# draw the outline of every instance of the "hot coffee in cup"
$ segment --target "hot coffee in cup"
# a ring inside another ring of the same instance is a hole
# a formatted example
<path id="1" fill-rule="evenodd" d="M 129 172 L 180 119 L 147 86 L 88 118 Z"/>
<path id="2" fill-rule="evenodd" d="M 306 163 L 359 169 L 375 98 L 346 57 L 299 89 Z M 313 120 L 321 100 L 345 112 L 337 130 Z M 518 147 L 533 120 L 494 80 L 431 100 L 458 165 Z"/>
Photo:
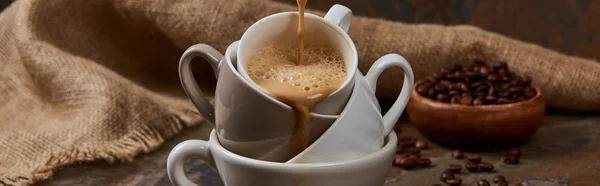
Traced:
<path id="1" fill-rule="evenodd" d="M 308 146 L 310 111 L 312 107 L 337 90 L 347 78 L 346 71 L 341 55 L 333 49 L 325 45 L 318 45 L 316 46 L 308 46 L 303 49 L 303 57 L 299 58 L 298 48 L 293 46 L 273 46 L 263 48 L 257 51 L 250 57 L 246 67 L 249 76 L 254 82 L 280 100 L 285 103 L 293 107 L 296 113 L 296 121 L 292 124 L 293 132 L 291 140 L 291 155 L 297 154 Z M 302 65 L 297 65 L 297 59 L 303 59 Z"/>

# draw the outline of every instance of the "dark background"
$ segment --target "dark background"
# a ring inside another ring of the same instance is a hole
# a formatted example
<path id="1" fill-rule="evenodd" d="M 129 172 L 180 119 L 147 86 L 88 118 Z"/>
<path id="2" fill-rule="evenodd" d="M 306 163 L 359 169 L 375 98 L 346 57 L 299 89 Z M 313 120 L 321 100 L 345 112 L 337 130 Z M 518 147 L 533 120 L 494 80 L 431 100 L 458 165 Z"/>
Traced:
<path id="1" fill-rule="evenodd" d="M 535 43 L 548 48 L 568 54 L 596 60 L 600 59 L 600 0 L 311 0 L 308 4 L 309 8 L 325 11 L 335 3 L 342 4 L 349 7 L 357 15 L 382 18 L 410 23 L 435 23 L 448 25 L 463 24 L 473 25 L 517 39 Z M 0 9 L 6 7 L 13 0 L 0 0 Z M 287 3 L 294 4 L 296 0 L 274 0 Z"/>

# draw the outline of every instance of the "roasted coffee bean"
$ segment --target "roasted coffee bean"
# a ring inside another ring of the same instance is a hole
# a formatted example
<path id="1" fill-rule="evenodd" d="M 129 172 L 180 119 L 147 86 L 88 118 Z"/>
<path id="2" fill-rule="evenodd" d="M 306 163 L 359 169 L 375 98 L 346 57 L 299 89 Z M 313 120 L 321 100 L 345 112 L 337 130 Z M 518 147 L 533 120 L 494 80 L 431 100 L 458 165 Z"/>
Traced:
<path id="1" fill-rule="evenodd" d="M 397 152 L 397 154 L 404 153 L 404 147 L 401 146 L 397 146 L 396 154 Z"/>
<path id="2" fill-rule="evenodd" d="M 458 71 L 454 73 L 454 78 L 457 79 L 463 79 L 468 76 L 464 73 L 462 72 L 458 72 Z"/>
<path id="3" fill-rule="evenodd" d="M 487 95 L 490 96 L 494 96 L 496 92 L 495 91 L 496 88 L 492 87 L 494 86 L 488 85 L 490 87 L 487 92 Z"/>
<path id="4" fill-rule="evenodd" d="M 443 85 L 444 84 L 438 83 L 434 85 L 434 88 L 436 92 L 444 92 L 448 91 L 448 87 Z"/>
<path id="5" fill-rule="evenodd" d="M 508 67 L 507 63 L 503 62 L 499 62 L 495 63 L 491 65 L 492 67 L 497 69 L 504 68 L 508 68 Z"/>
<path id="6" fill-rule="evenodd" d="M 523 87 L 515 86 L 514 87 L 510 87 L 508 90 L 509 92 L 514 93 L 520 92 L 523 91 Z"/>
<path id="7" fill-rule="evenodd" d="M 484 92 L 476 92 L 474 95 L 477 97 L 481 97 L 481 99 L 485 98 L 486 95 L 488 95 Z"/>
<path id="8" fill-rule="evenodd" d="M 457 96 L 452 96 L 451 101 L 450 99 L 450 103 L 455 104 L 459 104 L 460 102 L 460 96 L 456 95 Z"/>
<path id="9" fill-rule="evenodd" d="M 462 184 L 462 179 L 459 177 L 456 177 L 446 180 L 446 183 L 451 186 L 458 186 Z"/>
<path id="10" fill-rule="evenodd" d="M 523 184 L 519 183 L 514 183 L 512 184 L 508 185 L 510 186 L 525 186 Z"/>
<path id="11" fill-rule="evenodd" d="M 440 184 L 432 184 L 434 185 L 430 185 L 433 186 L 444 186 Z"/>
<path id="12" fill-rule="evenodd" d="M 499 182 L 494 185 L 495 186 L 508 186 L 508 183 L 506 182 Z"/>
<path id="13" fill-rule="evenodd" d="M 482 159 L 482 156 L 478 154 L 471 154 L 467 155 L 467 160 L 476 164 L 480 163 Z"/>
<path id="14" fill-rule="evenodd" d="M 479 71 L 482 76 L 486 76 L 489 75 L 490 71 L 489 71 L 488 67 L 481 67 L 479 70 Z"/>
<path id="15" fill-rule="evenodd" d="M 421 155 L 419 154 L 408 154 L 408 158 L 411 159 L 417 160 L 421 159 Z"/>
<path id="16" fill-rule="evenodd" d="M 449 91 L 448 95 L 450 96 L 459 95 L 460 93 L 460 92 L 456 90 L 453 90 Z"/>
<path id="17" fill-rule="evenodd" d="M 417 92 L 424 95 L 427 94 L 428 89 L 431 87 L 431 83 L 424 83 L 420 85 L 417 88 Z"/>
<path id="18" fill-rule="evenodd" d="M 434 98 L 436 95 L 436 93 L 434 88 L 429 88 L 427 93 L 427 97 L 432 98 Z"/>
<path id="19" fill-rule="evenodd" d="M 473 101 L 473 105 L 483 105 L 484 102 L 483 99 L 478 99 L 480 98 L 476 99 Z"/>
<path id="20" fill-rule="evenodd" d="M 496 102 L 498 98 L 494 96 L 487 96 L 485 99 L 486 103 L 487 102 L 495 103 Z"/>
<path id="21" fill-rule="evenodd" d="M 439 94 L 437 94 L 436 99 L 438 101 L 445 102 L 449 102 L 450 100 L 449 96 L 445 94 L 441 93 Z"/>
<path id="22" fill-rule="evenodd" d="M 453 173 L 457 173 L 461 171 L 462 170 L 462 166 L 458 164 L 450 164 L 447 166 L 447 170 L 452 172 Z"/>
<path id="23" fill-rule="evenodd" d="M 439 73 L 432 73 L 431 76 L 432 77 L 436 80 L 441 80 L 442 79 L 442 75 Z"/>
<path id="24" fill-rule="evenodd" d="M 512 156 L 519 158 L 521 155 L 521 150 L 517 148 L 516 148 L 509 150 L 507 153 L 507 155 Z"/>
<path id="25" fill-rule="evenodd" d="M 483 83 L 485 82 L 479 81 L 477 82 L 475 82 L 470 85 L 470 88 L 476 89 L 477 88 L 485 84 Z"/>
<path id="26" fill-rule="evenodd" d="M 491 74 L 487 76 L 487 80 L 491 82 L 499 82 L 501 78 L 497 75 L 495 74 Z"/>
<path id="27" fill-rule="evenodd" d="M 448 87 L 453 84 L 449 81 L 447 80 L 443 80 L 438 83 L 444 86 Z"/>
<path id="28" fill-rule="evenodd" d="M 504 98 L 499 98 L 496 103 L 500 104 L 504 104 L 512 102 L 508 99 Z"/>
<path id="29" fill-rule="evenodd" d="M 466 84 L 464 83 L 459 83 L 457 84 L 459 89 L 460 90 L 464 92 L 468 92 L 469 90 Z"/>
<path id="30" fill-rule="evenodd" d="M 404 159 L 400 161 L 400 165 L 403 169 L 408 170 L 412 170 L 416 168 L 417 168 L 418 164 L 418 162 L 416 160 L 408 158 L 407 158 L 405 159 Z"/>
<path id="31" fill-rule="evenodd" d="M 477 186 L 490 186 L 490 182 L 484 179 L 480 179 L 482 180 L 479 180 Z"/>
<path id="32" fill-rule="evenodd" d="M 451 179 L 455 177 L 454 175 L 455 174 L 449 171 L 446 170 L 444 171 L 440 174 L 440 180 L 444 182 L 449 179 Z"/>
<path id="33" fill-rule="evenodd" d="M 408 158 L 405 157 L 407 156 L 401 155 L 395 155 L 394 164 L 395 165 L 400 166 L 402 161 Z"/>
<path id="34" fill-rule="evenodd" d="M 462 159 L 464 156 L 464 152 L 460 150 L 453 150 L 452 153 L 452 157 L 454 157 L 456 159 Z"/>
<path id="35" fill-rule="evenodd" d="M 498 69 L 498 73 L 502 78 L 506 77 L 507 79 L 509 76 L 509 72 L 505 69 L 507 68 L 500 68 Z M 502 79 L 505 81 L 507 80 Z"/>
<path id="36" fill-rule="evenodd" d="M 508 83 L 512 86 L 514 86 L 519 85 L 519 81 L 517 80 L 512 80 Z"/>
<path id="37" fill-rule="evenodd" d="M 486 85 L 482 85 L 476 88 L 476 92 L 487 92 L 486 89 L 487 91 L 489 87 Z"/>
<path id="38" fill-rule="evenodd" d="M 464 74 L 468 75 L 466 76 L 472 78 L 477 78 L 481 76 L 482 75 L 478 72 L 473 72 L 469 71 Z"/>
<path id="39" fill-rule="evenodd" d="M 399 145 L 406 148 L 409 148 L 414 146 L 414 142 L 410 141 L 399 141 Z"/>
<path id="40" fill-rule="evenodd" d="M 506 182 L 506 178 L 505 177 L 501 175 L 498 175 L 493 178 L 493 183 Z"/>
<path id="41" fill-rule="evenodd" d="M 432 163 L 430 159 L 426 158 L 422 158 L 418 160 L 418 165 L 422 167 L 426 167 L 430 165 Z"/>
<path id="42" fill-rule="evenodd" d="M 467 95 L 468 96 L 461 96 L 460 100 L 460 104 L 464 105 L 468 105 L 472 104 L 473 98 L 471 96 Z"/>
<path id="43" fill-rule="evenodd" d="M 420 140 L 417 140 L 415 143 L 415 147 L 419 148 L 420 149 L 426 149 L 428 148 L 428 144 L 424 141 Z"/>
<path id="44" fill-rule="evenodd" d="M 474 163 L 470 161 L 466 161 L 465 166 L 466 169 L 470 172 L 476 172 L 478 171 L 478 167 L 477 164 Z"/>
<path id="45" fill-rule="evenodd" d="M 478 164 L 479 171 L 480 169 L 483 172 L 492 172 L 494 170 L 494 166 L 491 164 L 486 162 L 482 162 Z"/>
<path id="46" fill-rule="evenodd" d="M 507 164 L 519 164 L 519 158 L 514 156 L 507 156 L 509 157 L 505 157 L 503 160 L 504 163 Z"/>

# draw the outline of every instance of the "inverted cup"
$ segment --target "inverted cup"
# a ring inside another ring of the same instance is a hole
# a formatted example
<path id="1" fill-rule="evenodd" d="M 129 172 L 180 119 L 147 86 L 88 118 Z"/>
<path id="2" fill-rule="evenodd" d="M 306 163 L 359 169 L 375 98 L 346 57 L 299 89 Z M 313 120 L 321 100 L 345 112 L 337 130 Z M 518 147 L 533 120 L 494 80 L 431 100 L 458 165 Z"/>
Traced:
<path id="1" fill-rule="evenodd" d="M 290 156 L 289 140 L 292 133 L 291 124 L 296 121 L 293 109 L 269 96 L 248 83 L 238 72 L 235 67 L 237 59 L 236 54 L 238 42 L 234 42 L 228 48 L 224 57 L 212 47 L 202 44 L 195 45 L 186 50 L 180 63 L 180 75 L 182 83 L 186 92 L 203 117 L 215 124 L 216 131 L 223 146 L 235 153 L 251 158 L 269 161 L 283 162 L 289 160 Z M 217 79 L 217 85 L 215 95 L 214 106 L 203 96 L 194 79 L 190 67 L 191 59 L 196 56 L 205 57 L 214 68 Z M 310 133 L 309 144 L 316 140 L 338 117 L 334 115 L 324 115 L 311 113 Z"/>
<path id="2" fill-rule="evenodd" d="M 167 172 L 170 180 L 173 185 L 196 185 L 187 178 L 184 172 L 183 165 L 186 158 L 190 156 L 198 156 L 216 169 L 224 183 L 229 186 L 323 186 L 335 185 L 354 186 L 360 186 L 383 185 L 391 167 L 396 148 L 397 140 L 397 135 L 393 132 L 389 133 L 385 141 L 385 145 L 377 151 L 362 157 L 348 161 L 328 163 L 290 164 L 262 161 L 244 157 L 227 150 L 218 141 L 217 136 L 215 131 L 211 132 L 209 141 L 195 140 L 189 140 L 181 143 L 174 148 L 169 155 L 167 163 Z"/>
<path id="3" fill-rule="evenodd" d="M 305 46 L 318 45 L 326 45 L 331 47 L 336 51 L 340 52 L 343 58 L 348 78 L 344 81 L 340 88 L 319 103 L 314 106 L 311 111 L 315 113 L 331 115 L 338 115 L 344 108 L 352 90 L 354 83 L 354 75 L 357 70 L 358 58 L 356 48 L 350 37 L 346 33 L 351 23 L 352 13 L 350 9 L 340 5 L 334 5 L 327 13 L 324 18 L 310 13 L 305 13 L 305 31 L 304 40 Z M 252 81 L 245 68 L 249 58 L 255 51 L 268 46 L 297 45 L 297 38 L 298 12 L 284 12 L 268 16 L 258 21 L 248 28 L 241 38 L 237 54 L 238 55 L 237 68 L 240 74 L 253 86 L 272 97 L 272 95 Z"/>

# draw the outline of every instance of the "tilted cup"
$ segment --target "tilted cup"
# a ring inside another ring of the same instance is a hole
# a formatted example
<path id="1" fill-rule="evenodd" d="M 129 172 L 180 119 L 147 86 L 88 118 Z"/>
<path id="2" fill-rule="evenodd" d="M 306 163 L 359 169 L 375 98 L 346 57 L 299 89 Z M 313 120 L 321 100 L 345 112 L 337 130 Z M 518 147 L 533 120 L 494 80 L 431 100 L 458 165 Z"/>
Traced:
<path id="1" fill-rule="evenodd" d="M 346 161 L 360 158 L 377 151 L 384 145 L 384 137 L 391 132 L 393 127 L 401 115 L 407 104 L 410 98 L 414 80 L 413 73 L 410 65 L 402 56 L 395 54 L 388 54 L 377 60 L 368 72 L 366 77 L 357 71 L 355 77 L 355 85 L 347 105 L 337 119 L 319 138 L 303 151 L 286 163 L 317 163 Z M 377 77 L 386 69 L 393 66 L 401 67 L 404 71 L 404 83 L 398 82 L 398 86 L 402 86 L 402 90 L 395 102 L 386 114 L 382 116 L 380 106 L 375 96 Z"/>
<path id="2" fill-rule="evenodd" d="M 354 83 L 354 77 L 358 64 L 358 57 L 356 49 L 350 37 L 346 34 L 351 24 L 352 13 L 350 9 L 341 5 L 333 5 L 324 18 L 310 13 L 305 13 L 305 27 L 304 40 L 305 46 L 318 45 L 326 45 L 331 47 L 336 51 L 340 52 L 344 61 L 347 74 L 347 78 L 340 87 L 340 88 L 318 103 L 310 111 L 321 114 L 334 115 L 340 114 L 351 94 Z M 245 79 L 250 80 L 251 85 L 257 87 L 262 91 L 273 97 L 272 95 L 252 81 L 245 68 L 249 58 L 256 51 L 267 46 L 296 45 L 298 40 L 297 34 L 298 18 L 298 12 L 284 12 L 268 16 L 258 21 L 248 28 L 241 38 L 238 50 L 238 61 L 237 68 L 240 73 Z"/>
<path id="3" fill-rule="evenodd" d="M 295 117 L 293 109 L 269 96 L 248 83 L 238 72 L 235 67 L 237 59 L 236 54 L 238 42 L 234 42 L 228 47 L 225 57 L 212 47 L 204 44 L 199 44 L 192 46 L 185 51 L 180 61 L 179 71 L 181 82 L 188 96 L 204 118 L 215 125 L 216 132 L 222 145 L 229 150 L 237 154 L 247 157 L 261 160 L 281 162 L 291 159 L 289 143 L 292 132 L 291 123 L 295 122 Z M 214 107 L 204 95 L 194 79 L 191 69 L 191 60 L 195 57 L 203 57 L 210 63 L 217 78 Z M 334 115 L 324 115 L 311 113 L 309 144 L 316 140 L 338 117 Z"/>
<path id="4" fill-rule="evenodd" d="M 197 185 L 187 178 L 184 171 L 184 165 L 185 159 L 191 156 L 197 156 L 204 160 L 218 172 L 225 185 L 230 186 L 339 186 L 375 186 L 384 184 L 392 164 L 397 144 L 397 135 L 392 131 L 386 136 L 385 145 L 375 152 L 353 160 L 330 163 L 321 163 L 291 164 L 263 161 L 247 158 L 234 153 L 226 149 L 220 144 L 215 131 L 212 131 L 208 141 L 196 140 L 187 140 L 175 146 L 169 155 L 167 163 L 167 170 L 168 176 L 172 184 L 177 186 L 182 185 L 188 186 Z"/>

